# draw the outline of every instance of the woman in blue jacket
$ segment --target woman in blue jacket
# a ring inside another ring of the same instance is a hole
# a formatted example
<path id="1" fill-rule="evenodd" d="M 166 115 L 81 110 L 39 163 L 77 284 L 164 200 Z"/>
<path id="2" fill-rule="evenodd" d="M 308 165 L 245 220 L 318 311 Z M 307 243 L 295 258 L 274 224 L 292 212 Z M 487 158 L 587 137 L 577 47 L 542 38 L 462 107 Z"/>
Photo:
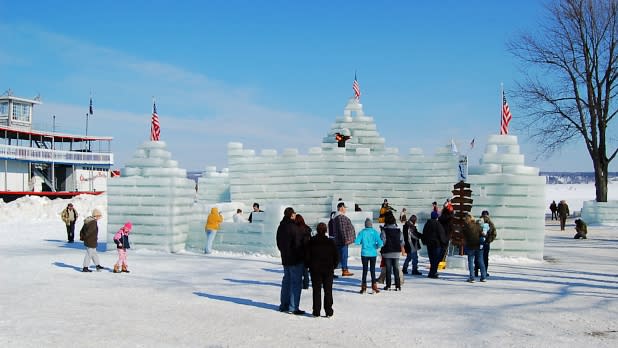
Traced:
<path id="1" fill-rule="evenodd" d="M 361 245 L 361 257 L 363 268 L 361 289 L 360 292 L 362 294 L 366 292 L 366 282 L 368 267 L 370 268 L 372 287 L 373 293 L 378 293 L 379 291 L 376 280 L 375 271 L 375 267 L 377 255 L 377 250 L 383 246 L 383 242 L 378 231 L 373 228 L 371 219 L 367 218 L 365 221 L 365 228 L 359 232 L 355 240 L 355 244 Z"/>

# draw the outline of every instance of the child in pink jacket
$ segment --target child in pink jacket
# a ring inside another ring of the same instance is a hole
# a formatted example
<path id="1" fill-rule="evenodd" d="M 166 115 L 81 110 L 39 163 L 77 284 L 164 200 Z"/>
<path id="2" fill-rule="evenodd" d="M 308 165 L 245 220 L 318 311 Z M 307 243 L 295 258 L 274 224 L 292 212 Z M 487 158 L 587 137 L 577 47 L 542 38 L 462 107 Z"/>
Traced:
<path id="1" fill-rule="evenodd" d="M 129 220 L 119 230 L 114 236 L 113 239 L 117 246 L 118 256 L 118 260 L 114 266 L 113 272 L 116 273 L 124 272 L 129 273 L 129 271 L 127 268 L 127 262 L 126 255 L 127 251 L 130 247 L 129 240 L 129 234 L 132 228 L 132 224 Z"/>

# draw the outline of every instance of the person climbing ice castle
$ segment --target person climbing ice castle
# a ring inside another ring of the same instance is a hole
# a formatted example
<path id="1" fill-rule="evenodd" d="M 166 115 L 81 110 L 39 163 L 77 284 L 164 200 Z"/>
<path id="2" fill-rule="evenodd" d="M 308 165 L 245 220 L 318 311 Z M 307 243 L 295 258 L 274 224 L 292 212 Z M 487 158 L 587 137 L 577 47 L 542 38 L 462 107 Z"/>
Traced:
<path id="1" fill-rule="evenodd" d="M 344 129 L 340 132 L 335 133 L 335 139 L 337 142 L 338 143 L 338 147 L 343 148 L 345 148 L 345 142 L 351 138 L 350 133 L 348 129 Z"/>

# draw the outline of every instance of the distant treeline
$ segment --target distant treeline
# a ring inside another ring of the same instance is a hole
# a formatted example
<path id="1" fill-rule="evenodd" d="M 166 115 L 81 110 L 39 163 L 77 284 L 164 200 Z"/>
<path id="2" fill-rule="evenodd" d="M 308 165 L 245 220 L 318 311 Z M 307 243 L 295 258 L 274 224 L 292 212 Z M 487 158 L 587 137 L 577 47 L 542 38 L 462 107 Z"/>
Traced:
<path id="1" fill-rule="evenodd" d="M 594 172 L 540 172 L 539 175 L 546 177 L 546 184 L 581 184 L 594 183 Z M 618 180 L 618 172 L 609 172 L 608 177 L 609 181 L 614 181 Z"/>

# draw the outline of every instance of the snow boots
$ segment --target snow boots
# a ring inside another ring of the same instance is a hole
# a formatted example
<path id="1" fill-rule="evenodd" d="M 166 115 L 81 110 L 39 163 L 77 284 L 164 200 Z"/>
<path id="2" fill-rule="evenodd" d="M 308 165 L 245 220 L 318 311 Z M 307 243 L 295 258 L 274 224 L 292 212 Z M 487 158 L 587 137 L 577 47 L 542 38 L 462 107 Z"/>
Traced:
<path id="1" fill-rule="evenodd" d="M 82 272 L 93 272 L 87 267 L 83 267 Z"/>
<path id="2" fill-rule="evenodd" d="M 361 287 L 361 289 L 359 293 L 362 294 L 366 293 L 367 288 L 366 284 L 362 284 Z"/>
<path id="3" fill-rule="evenodd" d="M 118 273 L 122 272 L 120 270 L 120 266 L 116 265 L 114 265 L 113 272 L 114 273 Z"/>
<path id="4" fill-rule="evenodd" d="M 349 271 L 347 268 L 346 269 L 342 269 L 342 277 L 351 276 L 355 275 L 354 274 L 350 272 Z"/>
<path id="5" fill-rule="evenodd" d="M 380 292 L 378 288 L 377 282 L 373 282 L 375 283 L 372 283 L 372 289 L 374 294 L 376 294 Z"/>
<path id="6" fill-rule="evenodd" d="M 121 271 L 126 273 L 130 273 L 130 272 L 127 268 L 127 266 L 123 264 L 122 267 Z"/>

